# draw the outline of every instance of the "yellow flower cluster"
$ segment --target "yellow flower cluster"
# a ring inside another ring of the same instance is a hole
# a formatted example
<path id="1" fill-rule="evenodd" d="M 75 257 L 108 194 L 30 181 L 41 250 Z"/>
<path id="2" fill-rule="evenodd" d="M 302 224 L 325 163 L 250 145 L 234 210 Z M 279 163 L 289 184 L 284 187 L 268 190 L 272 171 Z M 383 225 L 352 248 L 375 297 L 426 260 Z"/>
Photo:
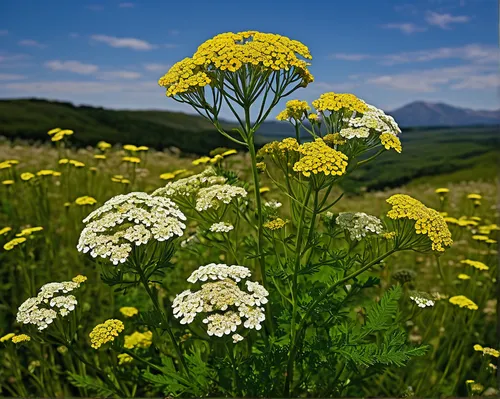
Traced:
<path id="1" fill-rule="evenodd" d="M 27 342 L 31 340 L 31 337 L 25 334 L 18 334 L 20 335 L 16 335 L 11 338 L 11 341 L 16 344 L 19 343 L 23 342 Z"/>
<path id="2" fill-rule="evenodd" d="M 112 182 L 120 183 L 125 184 L 129 184 L 130 182 L 130 180 L 123 177 L 125 176 L 122 175 L 114 175 L 111 179 Z"/>
<path id="3" fill-rule="evenodd" d="M 85 282 L 86 280 L 87 282 L 87 277 L 82 275 L 78 275 L 73 278 L 72 279 L 73 282 L 80 284 Z"/>
<path id="4" fill-rule="evenodd" d="M 491 224 L 489 225 L 483 225 L 478 227 L 478 232 L 483 235 L 489 235 L 492 231 L 496 231 L 500 230 L 500 227 L 496 224 Z"/>
<path id="5" fill-rule="evenodd" d="M 386 215 L 392 219 L 409 219 L 415 221 L 415 230 L 417 234 L 422 234 L 427 235 L 431 242 L 432 246 L 432 250 L 440 252 L 444 251 L 446 247 L 452 244 L 451 234 L 443 217 L 435 210 L 427 207 L 419 201 L 407 195 L 401 194 L 397 194 L 390 197 L 387 201 L 393 207 Z"/>
<path id="6" fill-rule="evenodd" d="M 0 230 L 0 236 L 6 234 L 12 230 L 12 228 L 10 227 L 5 227 L 1 229 Z"/>
<path id="7" fill-rule="evenodd" d="M 127 156 L 123 157 L 122 156 L 122 161 L 125 162 L 134 163 L 132 164 L 137 164 L 141 162 L 141 159 L 137 157 Z"/>
<path id="8" fill-rule="evenodd" d="M 318 115 L 314 113 L 310 113 L 308 116 L 309 121 L 313 123 L 319 121 L 319 117 Z"/>
<path id="9" fill-rule="evenodd" d="M 42 170 L 38 171 L 36 175 L 39 176 L 54 176 L 56 177 L 61 176 L 61 173 L 53 170 L 47 169 Z"/>
<path id="10" fill-rule="evenodd" d="M 50 139 L 54 142 L 62 140 L 65 136 L 68 136 L 73 134 L 74 133 L 73 131 L 69 129 L 64 129 L 56 128 L 49 131 L 48 130 L 48 135 L 53 137 Z"/>
<path id="11" fill-rule="evenodd" d="M 118 310 L 126 317 L 132 317 L 137 314 L 139 313 L 138 309 L 134 307 L 122 307 Z"/>
<path id="12" fill-rule="evenodd" d="M 81 196 L 83 197 L 79 197 L 75 200 L 75 204 L 82 206 L 87 205 L 93 205 L 97 203 L 97 201 L 95 198 L 88 196 Z"/>
<path id="13" fill-rule="evenodd" d="M 306 101 L 296 100 L 291 100 L 286 103 L 286 108 L 277 115 L 276 119 L 280 121 L 284 121 L 290 119 L 301 120 L 307 115 L 307 111 L 309 111 L 310 107 Z M 317 119 L 317 114 L 316 117 Z"/>
<path id="14" fill-rule="evenodd" d="M 34 178 L 36 176 L 32 173 L 28 172 L 23 172 L 25 173 L 21 173 L 20 178 L 24 181 L 28 181 Z"/>
<path id="15" fill-rule="evenodd" d="M 2 247 L 7 251 L 11 250 L 18 245 L 19 245 L 25 242 L 27 238 L 23 237 L 17 237 L 19 238 L 15 238 L 8 242 Z"/>
<path id="16" fill-rule="evenodd" d="M 10 185 L 14 184 L 15 183 L 14 180 L 8 179 L 10 180 L 6 180 L 2 181 L 2 184 L 7 186 Z"/>
<path id="17" fill-rule="evenodd" d="M 437 188 L 435 191 L 436 194 L 445 194 L 449 193 L 450 190 L 447 188 Z"/>
<path id="18" fill-rule="evenodd" d="M 111 144 L 104 141 L 101 141 L 97 143 L 97 147 L 102 151 L 104 151 L 112 147 L 112 145 Z"/>
<path id="19" fill-rule="evenodd" d="M 277 217 L 276 219 L 269 221 L 263 224 L 263 227 L 272 230 L 277 230 L 282 228 L 289 222 Z"/>
<path id="20" fill-rule="evenodd" d="M 106 155 L 100 154 L 96 154 L 95 156 L 94 154 L 94 159 L 103 160 L 105 160 L 107 158 Z"/>
<path id="21" fill-rule="evenodd" d="M 0 170 L 3 169 L 11 168 L 13 166 L 19 164 L 19 161 L 17 160 L 6 160 L 2 162 L 0 162 Z"/>
<path id="22" fill-rule="evenodd" d="M 472 193 L 468 195 L 467 194 L 467 198 L 471 200 L 481 200 L 482 198 L 482 196 L 480 194 Z"/>
<path id="23" fill-rule="evenodd" d="M 342 145 L 346 143 L 347 141 L 339 134 L 341 133 L 331 133 L 324 136 L 323 139 L 325 142 L 326 143 L 331 146 L 338 145 Z"/>
<path id="24" fill-rule="evenodd" d="M 473 347 L 475 351 L 483 352 L 483 354 L 492 355 L 490 356 L 496 357 L 500 357 L 500 351 L 497 350 L 492 348 L 486 347 L 482 347 L 481 345 L 477 344 Z"/>
<path id="25" fill-rule="evenodd" d="M 42 231 L 43 229 L 43 227 L 37 226 L 38 227 L 33 227 L 22 229 L 20 233 L 16 234 L 16 237 L 23 237 L 28 236 L 35 232 Z"/>
<path id="26" fill-rule="evenodd" d="M 96 325 L 89 335 L 91 343 L 92 348 L 97 349 L 108 342 L 113 341 L 124 329 L 124 325 L 122 321 L 115 319 L 109 319 L 103 323 Z"/>
<path id="27" fill-rule="evenodd" d="M 64 158 L 62 159 L 60 159 L 58 163 L 61 165 L 68 164 L 75 166 L 76 168 L 80 168 L 85 166 L 85 164 L 83 162 L 76 160 Z"/>
<path id="28" fill-rule="evenodd" d="M 301 159 L 294 164 L 293 169 L 294 171 L 302 173 L 305 177 L 309 177 L 311 173 L 315 174 L 322 173 L 325 175 L 341 175 L 345 173 L 348 157 L 340 151 L 335 150 L 330 147 L 321 139 L 317 138 L 314 142 L 306 143 L 299 146 L 298 152 L 302 154 Z"/>
<path id="29" fill-rule="evenodd" d="M 11 338 L 15 336 L 15 334 L 13 333 L 9 333 L 1 337 L 0 338 L 0 342 L 4 342 L 10 340 Z"/>
<path id="30" fill-rule="evenodd" d="M 317 111 L 322 112 L 327 111 L 335 112 L 343 109 L 360 113 L 367 112 L 368 108 L 365 102 L 357 98 L 354 94 L 348 93 L 340 93 L 328 92 L 323 94 L 316 100 L 311 103 Z"/>
<path id="31" fill-rule="evenodd" d="M 472 310 L 476 310 L 479 308 L 478 307 L 474 302 L 463 295 L 458 295 L 460 296 L 454 296 L 450 298 L 449 297 L 449 302 L 462 308 L 466 308 Z"/>
<path id="32" fill-rule="evenodd" d="M 212 83 L 212 74 L 216 71 L 228 71 L 234 73 L 244 67 L 259 67 L 259 71 L 263 72 L 295 69 L 306 85 L 314 80 L 307 68 L 308 63 L 301 59 L 297 55 L 307 59 L 312 58 L 307 47 L 301 43 L 283 36 L 253 31 L 220 34 L 200 45 L 192 58 L 186 58 L 175 64 L 159 81 L 159 85 L 167 89 L 166 95 L 172 97 L 178 94 L 191 92 Z"/>
<path id="33" fill-rule="evenodd" d="M 469 259 L 465 259 L 467 260 L 463 260 L 459 262 L 465 264 L 472 266 L 477 269 L 480 270 L 489 270 L 489 267 L 482 262 L 478 261 L 471 260 Z"/>
<path id="34" fill-rule="evenodd" d="M 402 152 L 402 148 L 401 143 L 398 137 L 390 133 L 384 133 L 380 135 L 380 140 L 382 144 L 385 148 L 386 150 L 393 149 L 397 152 L 400 153 Z"/>
<path id="35" fill-rule="evenodd" d="M 133 361 L 133 357 L 125 353 L 121 354 L 120 353 L 117 357 L 119 361 L 119 363 L 117 364 L 121 365 L 130 363 Z"/>
<path id="36" fill-rule="evenodd" d="M 459 278 L 457 279 L 464 280 L 468 280 L 472 278 L 468 275 L 463 273 L 460 273 L 457 277 Z"/>
<path id="37" fill-rule="evenodd" d="M 152 339 L 153 335 L 151 331 L 147 331 L 143 333 L 137 331 L 130 335 L 126 335 L 124 339 L 124 347 L 128 349 L 141 348 L 145 349 L 152 345 Z"/>
<path id="38" fill-rule="evenodd" d="M 148 151 L 149 149 L 149 147 L 145 146 L 136 146 L 131 144 L 127 144 L 123 146 L 123 148 L 124 150 L 134 152 L 144 151 Z"/>

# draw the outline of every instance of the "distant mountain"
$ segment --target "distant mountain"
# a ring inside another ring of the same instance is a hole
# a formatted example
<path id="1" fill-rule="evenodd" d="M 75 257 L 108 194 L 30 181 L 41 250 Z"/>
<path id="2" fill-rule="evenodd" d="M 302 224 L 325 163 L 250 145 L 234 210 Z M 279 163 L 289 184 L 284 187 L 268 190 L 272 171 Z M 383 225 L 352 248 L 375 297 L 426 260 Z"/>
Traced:
<path id="1" fill-rule="evenodd" d="M 420 101 L 416 101 L 395 110 L 386 112 L 395 118 L 399 125 L 403 127 L 442 126 L 451 126 L 494 125 L 500 125 L 500 109 L 495 111 L 475 110 L 451 106 L 443 103 L 433 103 Z"/>

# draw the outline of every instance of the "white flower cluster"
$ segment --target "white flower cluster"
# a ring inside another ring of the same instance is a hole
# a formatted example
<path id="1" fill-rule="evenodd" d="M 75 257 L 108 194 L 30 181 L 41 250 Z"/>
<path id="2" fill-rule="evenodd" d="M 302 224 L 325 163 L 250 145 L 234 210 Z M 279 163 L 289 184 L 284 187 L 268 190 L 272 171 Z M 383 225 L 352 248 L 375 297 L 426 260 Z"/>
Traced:
<path id="1" fill-rule="evenodd" d="M 109 200 L 102 206 L 91 213 L 82 221 L 87 224 L 81 234 L 77 247 L 78 251 L 85 253 L 89 252 L 94 257 L 109 258 L 115 265 L 126 261 L 132 249 L 132 244 L 138 246 L 146 243 L 152 239 L 159 241 L 165 241 L 175 236 L 182 236 L 186 225 L 182 222 L 187 219 L 174 202 L 167 198 L 154 196 L 141 192 L 133 192 L 128 194 L 115 196 Z"/>
<path id="2" fill-rule="evenodd" d="M 410 295 L 410 299 L 414 301 L 417 305 L 418 307 L 422 308 L 429 307 L 433 307 L 435 303 L 435 301 L 431 299 L 430 298 L 426 293 L 418 292 L 411 292 Z"/>
<path id="3" fill-rule="evenodd" d="M 347 139 L 360 138 L 366 138 L 369 136 L 370 132 L 368 128 L 362 126 L 360 127 L 349 127 L 341 129 L 339 133 L 341 136 Z"/>
<path id="4" fill-rule="evenodd" d="M 196 201 L 196 210 L 200 212 L 211 208 L 216 209 L 220 208 L 221 203 L 228 204 L 232 201 L 233 198 L 241 197 L 243 198 L 247 196 L 247 192 L 244 188 L 225 184 L 221 185 L 217 184 L 199 190 Z"/>
<path id="5" fill-rule="evenodd" d="M 360 240 L 368 234 L 379 234 L 383 232 L 383 225 L 380 219 L 374 216 L 368 215 L 365 213 L 360 212 L 354 213 L 347 212 L 343 213 L 340 213 L 335 222 L 343 229 L 347 230 L 352 240 Z"/>
<path id="6" fill-rule="evenodd" d="M 265 208 L 266 207 L 268 207 L 272 209 L 277 209 L 281 207 L 282 205 L 283 204 L 275 200 L 271 200 L 264 203 Z"/>
<path id="7" fill-rule="evenodd" d="M 234 226 L 228 223 L 222 222 L 218 222 L 220 223 L 215 223 L 208 229 L 212 232 L 225 233 L 232 231 L 234 228 Z"/>
<path id="8" fill-rule="evenodd" d="M 207 314 L 202 321 L 207 325 L 207 335 L 220 337 L 234 333 L 241 324 L 248 329 L 261 330 L 261 322 L 265 320 L 265 315 L 263 305 L 268 302 L 268 291 L 257 282 L 246 281 L 247 292 L 240 289 L 237 283 L 251 275 L 248 268 L 241 266 L 228 266 L 224 264 L 211 264 L 201 267 L 194 271 L 188 279 L 188 282 L 194 283 L 198 281 L 204 282 L 199 290 L 194 292 L 187 290 L 177 295 L 172 304 L 174 316 L 181 319 L 181 324 L 190 324 L 200 312 Z M 244 338 L 238 334 L 233 334 L 233 343 L 240 342 Z"/>
<path id="9" fill-rule="evenodd" d="M 365 128 L 374 130 L 380 134 L 385 133 L 390 133 L 396 135 L 401 134 L 401 130 L 396 122 L 393 117 L 384 113 L 383 111 L 369 104 L 366 104 L 369 110 L 360 117 L 356 117 L 349 119 L 343 119 L 348 123 L 350 127 L 359 128 L 363 127 Z"/>
<path id="10" fill-rule="evenodd" d="M 224 184 L 227 180 L 225 177 L 217 176 L 214 167 L 209 167 L 201 173 L 177 180 L 173 182 L 169 182 L 165 187 L 160 188 L 153 192 L 153 196 L 175 197 L 176 196 L 190 196 L 197 193 L 199 189 L 205 186 L 209 186 L 215 184 Z"/>
<path id="11" fill-rule="evenodd" d="M 58 314 L 63 317 L 67 316 L 70 312 L 74 310 L 77 303 L 77 301 L 74 295 L 64 295 L 80 287 L 80 283 L 72 281 L 66 281 L 64 282 L 55 282 L 46 284 L 42 286 L 37 296 L 29 298 L 19 306 L 16 318 L 17 322 L 24 324 L 32 324 L 37 326 L 40 331 L 46 329 L 56 318 Z"/>

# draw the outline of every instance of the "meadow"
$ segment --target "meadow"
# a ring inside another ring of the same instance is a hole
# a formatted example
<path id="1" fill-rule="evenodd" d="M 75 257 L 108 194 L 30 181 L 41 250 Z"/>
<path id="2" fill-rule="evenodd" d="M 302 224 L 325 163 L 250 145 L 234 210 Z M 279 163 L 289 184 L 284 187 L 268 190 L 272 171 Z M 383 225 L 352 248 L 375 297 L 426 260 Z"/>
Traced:
<path id="1" fill-rule="evenodd" d="M 4 141 L 0 146 L 0 347 L 0 395 L 18 397 L 391 397 L 497 396 L 499 387 L 498 296 L 498 181 L 493 164 L 498 139 L 491 130 L 462 130 L 462 135 L 444 136 L 431 131 L 406 137 L 392 117 L 352 94 L 327 92 L 311 103 L 292 98 L 276 119 L 292 124 L 292 136 L 259 145 L 257 132 L 279 100 L 314 81 L 304 60 L 312 58 L 306 46 L 282 36 L 251 31 L 218 35 L 201 45 L 194 55 L 177 63 L 158 81 L 170 98 L 189 104 L 232 144 L 194 155 L 175 149 L 158 150 L 141 141 L 112 144 L 100 138 L 83 149 L 77 128 L 59 122 L 41 132 L 51 143 L 26 145 L 21 141 Z M 223 104 L 233 111 L 239 127 L 228 127 L 218 119 Z M 260 110 L 255 121 L 250 119 L 252 106 Z M 421 159 L 412 144 L 419 139 Z M 438 149 L 427 140 L 443 140 Z M 402 156 L 401 166 L 390 158 Z"/>

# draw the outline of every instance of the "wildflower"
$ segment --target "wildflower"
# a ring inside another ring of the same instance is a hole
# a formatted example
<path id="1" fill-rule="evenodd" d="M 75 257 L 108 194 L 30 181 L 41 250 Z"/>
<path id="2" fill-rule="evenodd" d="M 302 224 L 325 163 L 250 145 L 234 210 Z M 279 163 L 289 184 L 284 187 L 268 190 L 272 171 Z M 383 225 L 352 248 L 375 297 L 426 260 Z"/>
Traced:
<path id="1" fill-rule="evenodd" d="M 466 308 L 472 310 L 477 310 L 478 306 L 472 301 L 466 297 L 462 295 L 458 295 L 460 296 L 454 296 L 449 299 L 449 302 L 462 308 Z"/>
<path id="2" fill-rule="evenodd" d="M 392 116 L 387 115 L 381 110 L 372 105 L 364 103 L 364 101 L 360 100 L 366 105 L 366 109 L 359 118 L 357 114 L 352 118 L 344 118 L 350 127 L 365 127 L 379 134 L 389 133 L 397 136 L 402 131 Z"/>
<path id="3" fill-rule="evenodd" d="M 307 111 L 310 110 L 310 107 L 306 101 L 294 100 L 289 100 L 286 104 L 286 108 L 277 115 L 276 119 L 279 121 L 283 121 L 292 119 L 298 121 L 303 119 L 307 115 Z"/>
<path id="4" fill-rule="evenodd" d="M 477 344 L 476 343 L 473 347 L 474 350 L 477 351 L 481 351 L 481 352 L 483 351 L 483 347 L 481 345 Z"/>
<path id="5" fill-rule="evenodd" d="M 497 358 L 500 357 L 500 351 L 497 350 L 492 348 L 486 347 L 483 348 L 483 352 L 485 355 L 489 355 Z"/>
<path id="6" fill-rule="evenodd" d="M 415 271 L 407 269 L 400 269 L 394 273 L 392 277 L 401 284 L 402 284 L 413 281 L 417 275 Z"/>
<path id="7" fill-rule="evenodd" d="M 486 241 L 490 238 L 488 236 L 482 235 L 473 235 L 472 238 L 473 240 L 480 241 Z"/>
<path id="8" fill-rule="evenodd" d="M 335 150 L 328 146 L 322 139 L 318 138 L 313 142 L 301 144 L 298 150 L 303 156 L 293 166 L 294 171 L 302 173 L 305 177 L 309 177 L 311 173 L 315 175 L 319 173 L 326 175 L 340 175 L 344 174 L 347 166 L 347 156 L 341 152 Z"/>
<path id="9" fill-rule="evenodd" d="M 23 237 L 28 236 L 35 232 L 42 231 L 43 229 L 43 227 L 39 226 L 35 227 L 32 227 L 23 229 L 20 233 L 16 234 L 16 237 Z"/>
<path id="10" fill-rule="evenodd" d="M 20 238 L 15 238 L 8 242 L 3 246 L 4 249 L 8 251 L 11 250 L 18 245 L 19 245 L 25 242 L 27 238 L 23 237 L 18 237 Z"/>
<path id="11" fill-rule="evenodd" d="M 367 234 L 380 234 L 383 230 L 382 222 L 374 216 L 368 215 L 366 213 L 359 212 L 355 213 L 340 213 L 335 222 L 343 229 L 348 231 L 351 240 L 360 240 L 367 236 Z"/>
<path id="12" fill-rule="evenodd" d="M 0 337 L 0 342 L 5 342 L 11 339 L 11 338 L 15 336 L 15 334 L 13 333 L 9 333 L 7 334 L 2 337 Z"/>
<path id="13" fill-rule="evenodd" d="M 210 158 L 210 163 L 214 164 L 219 162 L 223 160 L 224 157 L 222 155 L 218 154 L 216 155 L 212 158 Z"/>
<path id="14" fill-rule="evenodd" d="M 273 209 L 277 209 L 281 207 L 282 205 L 281 203 L 275 200 L 271 200 L 264 203 L 264 206 Z"/>
<path id="15" fill-rule="evenodd" d="M 138 314 L 139 312 L 137 308 L 133 307 L 122 307 L 118 310 L 126 317 L 133 317 L 133 316 Z"/>
<path id="16" fill-rule="evenodd" d="M 324 142 L 331 146 L 347 144 L 347 140 L 343 138 L 340 134 L 340 133 L 332 133 L 325 135 L 323 138 Z"/>
<path id="17" fill-rule="evenodd" d="M 447 188 L 437 188 L 435 191 L 436 194 L 442 194 L 440 195 L 448 194 L 450 190 Z"/>
<path id="18" fill-rule="evenodd" d="M 432 250 L 440 252 L 444 251 L 446 247 L 452 244 L 451 234 L 442 216 L 435 210 L 427 207 L 417 200 L 407 195 L 399 194 L 395 194 L 385 201 L 392 205 L 392 209 L 387 214 L 388 217 L 395 220 L 402 219 L 407 219 L 415 221 L 414 227 L 416 234 L 421 234 L 426 235 L 431 242 Z"/>
<path id="19" fill-rule="evenodd" d="M 177 176 L 173 173 L 167 173 L 169 172 L 165 173 L 164 173 L 160 175 L 160 179 L 166 180 L 170 180 L 175 178 Z"/>
<path id="20" fill-rule="evenodd" d="M 202 187 L 225 183 L 227 179 L 221 176 L 217 176 L 214 167 L 209 167 L 199 174 L 180 179 L 174 182 L 170 182 L 164 187 L 160 188 L 153 192 L 152 196 L 159 196 L 174 197 L 178 196 L 183 197 L 187 197 L 197 193 Z"/>
<path id="21" fill-rule="evenodd" d="M 366 112 L 368 109 L 365 103 L 354 95 L 349 93 L 339 93 L 329 92 L 323 94 L 316 100 L 311 103 L 318 112 L 322 112 L 327 111 L 336 112 L 342 109 L 351 111 L 355 111 L 361 113 Z"/>
<path id="22" fill-rule="evenodd" d="M 7 186 L 10 185 L 14 184 L 14 180 L 5 180 L 1 182 L 3 183 L 2 184 Z"/>
<path id="23" fill-rule="evenodd" d="M 59 128 L 55 128 L 50 130 L 46 133 L 49 135 L 52 135 L 61 131 L 63 129 Z"/>
<path id="24" fill-rule="evenodd" d="M 382 233 L 382 237 L 386 239 L 394 239 L 396 236 L 396 232 L 393 231 L 391 232 Z"/>
<path id="25" fill-rule="evenodd" d="M 243 338 L 240 334 L 234 334 L 232 335 L 233 343 L 241 342 L 240 341 L 244 340 L 244 336 Z"/>
<path id="26" fill-rule="evenodd" d="M 97 201 L 95 198 L 88 196 L 81 196 L 83 197 L 79 197 L 75 200 L 75 204 L 82 206 L 87 205 L 93 205 L 97 203 Z"/>
<path id="27" fill-rule="evenodd" d="M 85 253 L 89 252 L 94 257 L 109 258 L 115 265 L 126 261 L 132 250 L 132 244 L 139 246 L 148 242 L 152 239 L 159 241 L 166 241 L 175 236 L 182 236 L 186 225 L 182 222 L 187 219 L 174 202 L 167 198 L 159 197 L 154 197 L 146 193 L 138 192 L 133 192 L 128 194 L 115 196 L 87 216 L 83 221 L 86 225 L 81 234 L 77 248 L 81 252 Z"/>
<path id="28" fill-rule="evenodd" d="M 430 298 L 428 294 L 422 292 L 418 292 L 414 291 L 410 293 L 410 299 L 414 301 L 417 305 L 417 306 L 422 308 L 434 306 L 435 302 Z"/>
<path id="29" fill-rule="evenodd" d="M 460 273 L 457 277 L 459 278 L 457 279 L 464 280 L 468 280 L 472 278 L 468 275 L 463 273 Z"/>
<path id="30" fill-rule="evenodd" d="M 97 147 L 102 151 L 104 151 L 112 147 L 112 145 L 111 144 L 104 141 L 100 141 L 99 143 L 98 141 Z"/>
<path id="31" fill-rule="evenodd" d="M 241 324 L 246 328 L 260 330 L 261 322 L 265 320 L 264 309 L 260 306 L 268 302 L 267 297 L 269 293 L 258 282 L 246 281 L 247 292 L 242 290 L 236 285 L 240 280 L 250 276 L 250 272 L 246 267 L 238 266 L 216 265 L 212 264 L 199 268 L 187 280 L 193 283 L 199 280 L 203 281 L 209 279 L 218 281 L 204 283 L 199 291 L 192 292 L 187 290 L 177 295 L 172 304 L 174 316 L 181 319 L 180 324 L 190 324 L 199 313 L 209 313 L 202 321 L 207 325 L 207 334 L 220 337 L 234 333 Z"/>
<path id="32" fill-rule="evenodd" d="M 89 335 L 91 342 L 91 347 L 95 349 L 99 349 L 103 345 L 114 340 L 124 329 L 124 325 L 122 321 L 115 319 L 108 319 L 104 323 L 96 325 Z"/>
<path id="33" fill-rule="evenodd" d="M 366 138 L 370 135 L 369 129 L 365 127 L 361 127 L 357 128 L 348 127 L 340 130 L 339 135 L 344 138 L 350 140 L 348 139 L 359 138 Z"/>
<path id="34" fill-rule="evenodd" d="M 103 160 L 105 160 L 107 158 L 106 155 L 100 154 L 96 154 L 95 156 L 94 154 L 94 159 Z"/>
<path id="35" fill-rule="evenodd" d="M 142 145 L 144 146 L 140 146 L 136 148 L 138 149 L 135 151 L 148 151 L 149 149 L 149 147 Z"/>
<path id="36" fill-rule="evenodd" d="M 477 269 L 480 270 L 489 270 L 489 267 L 482 262 L 478 261 L 470 260 L 471 259 L 467 259 L 465 260 L 461 260 L 460 263 L 466 264 L 472 266 Z"/>
<path id="37" fill-rule="evenodd" d="M 211 158 L 207 156 L 203 156 L 203 157 L 197 159 L 193 161 L 192 160 L 192 164 L 196 166 L 196 165 L 205 164 L 209 162 L 210 162 Z"/>
<path id="38" fill-rule="evenodd" d="M 123 149 L 127 151 L 136 152 L 138 149 L 138 147 L 134 145 L 128 144 L 127 144 L 123 146 Z"/>
<path id="39" fill-rule="evenodd" d="M 59 160 L 58 163 L 58 164 L 63 165 L 63 164 L 67 164 L 69 163 L 69 159 L 65 158 L 63 158 Z"/>
<path id="40" fill-rule="evenodd" d="M 223 157 L 225 157 L 237 154 L 238 153 L 237 150 L 233 149 L 230 149 L 226 151 L 221 154 L 219 154 Z"/>
<path id="41" fill-rule="evenodd" d="M 152 345 L 152 339 L 153 335 L 151 331 L 147 331 L 143 333 L 137 331 L 129 335 L 124 336 L 124 347 L 128 349 L 141 348 L 146 349 Z"/>
<path id="42" fill-rule="evenodd" d="M 16 344 L 19 343 L 25 342 L 29 342 L 31 339 L 31 337 L 25 334 L 18 334 L 20 335 L 15 335 L 15 336 L 11 338 L 11 341 Z"/>
<path id="43" fill-rule="evenodd" d="M 310 122 L 312 123 L 319 122 L 320 120 L 319 116 L 318 115 L 314 113 L 310 113 L 307 117 Z"/>
<path id="44" fill-rule="evenodd" d="M 276 219 L 269 221 L 263 224 L 263 227 L 268 229 L 271 230 L 278 230 L 284 227 L 288 222 L 280 218 L 276 218 Z"/>
<path id="45" fill-rule="evenodd" d="M 122 161 L 131 163 L 136 164 L 140 163 L 141 161 L 141 159 L 137 157 L 133 157 L 125 156 L 127 157 L 122 157 Z"/>
<path id="46" fill-rule="evenodd" d="M 0 229 L 0 236 L 4 235 L 11 231 L 13 229 L 10 227 L 3 227 L 5 228 Z"/>
<path id="47" fill-rule="evenodd" d="M 225 184 L 221 185 L 217 184 L 209 187 L 201 188 L 197 194 L 196 203 L 196 210 L 201 212 L 210 209 L 217 209 L 220 207 L 221 203 L 228 204 L 234 199 L 239 197 L 243 198 L 247 196 L 247 191 L 243 188 Z"/>
<path id="48" fill-rule="evenodd" d="M 35 176 L 34 174 L 29 172 L 25 172 L 20 175 L 21 180 L 26 181 L 28 181 L 34 178 Z"/>
<path id="49" fill-rule="evenodd" d="M 228 223 L 222 222 L 218 223 L 216 223 L 212 224 L 210 228 L 208 229 L 212 232 L 222 233 L 226 233 L 234 229 L 234 226 Z"/>
<path id="50" fill-rule="evenodd" d="M 72 281 L 78 284 L 80 284 L 86 281 L 87 281 L 87 277 L 82 275 L 78 275 L 73 278 L 72 277 Z"/>
<path id="51" fill-rule="evenodd" d="M 262 194 L 270 191 L 270 188 L 266 186 L 263 187 L 262 186 L 259 190 L 259 193 Z"/>
<path id="52" fill-rule="evenodd" d="M 386 150 L 393 149 L 397 152 L 400 153 L 402 152 L 402 148 L 401 143 L 398 137 L 390 133 L 383 133 L 380 137 L 381 142 L 383 146 L 384 146 Z"/>
<path id="53" fill-rule="evenodd" d="M 121 354 L 118 354 L 117 357 L 119 366 L 120 365 L 131 363 L 133 361 L 133 357 L 125 353 Z"/>
<path id="54" fill-rule="evenodd" d="M 471 200 L 481 200 L 482 198 L 482 196 L 480 194 L 472 193 L 468 195 L 467 194 L 467 198 Z"/>
<path id="55" fill-rule="evenodd" d="M 58 172 L 51 170 L 41 170 L 37 172 L 37 176 L 60 176 L 60 172 Z"/>
<path id="56" fill-rule="evenodd" d="M 266 169 L 266 164 L 263 162 L 258 162 L 257 164 L 256 162 L 256 167 L 259 172 L 264 172 Z"/>

